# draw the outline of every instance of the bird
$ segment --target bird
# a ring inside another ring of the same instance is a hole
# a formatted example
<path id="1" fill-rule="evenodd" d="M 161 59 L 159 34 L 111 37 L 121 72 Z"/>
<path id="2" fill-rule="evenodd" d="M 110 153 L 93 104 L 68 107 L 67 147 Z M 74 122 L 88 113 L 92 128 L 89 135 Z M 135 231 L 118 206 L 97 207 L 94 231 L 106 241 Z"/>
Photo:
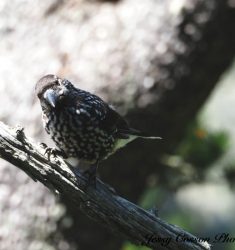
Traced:
<path id="1" fill-rule="evenodd" d="M 130 127 L 127 121 L 110 105 L 96 95 L 76 87 L 68 79 L 64 79 L 52 74 L 44 76 L 37 81 L 35 88 L 36 95 L 39 98 L 42 110 L 42 118 L 44 127 L 46 131 L 50 136 L 58 149 L 56 152 L 65 158 L 72 157 L 86 163 L 91 167 L 84 173 L 88 175 L 88 183 L 96 183 L 96 174 L 99 163 L 107 158 L 121 148 L 130 142 L 138 138 L 155 139 L 161 139 L 160 137 L 152 136 Z"/>

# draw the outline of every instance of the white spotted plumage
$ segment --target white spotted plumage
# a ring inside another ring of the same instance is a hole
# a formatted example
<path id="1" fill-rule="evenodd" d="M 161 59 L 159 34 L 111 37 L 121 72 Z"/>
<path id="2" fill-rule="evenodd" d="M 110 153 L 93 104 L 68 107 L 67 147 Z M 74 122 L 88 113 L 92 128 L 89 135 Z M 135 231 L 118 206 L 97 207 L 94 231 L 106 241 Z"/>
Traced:
<path id="1" fill-rule="evenodd" d="M 59 78 L 53 75 L 47 75 L 39 80 L 36 86 L 36 91 L 41 103 L 43 114 L 43 120 L 45 128 L 55 142 L 57 146 L 69 156 L 84 160 L 90 163 L 94 163 L 104 159 L 117 150 L 138 137 L 155 139 L 159 137 L 153 137 L 147 136 L 136 130 L 130 128 L 127 122 L 109 105 L 97 96 L 74 87 L 68 80 Z"/>

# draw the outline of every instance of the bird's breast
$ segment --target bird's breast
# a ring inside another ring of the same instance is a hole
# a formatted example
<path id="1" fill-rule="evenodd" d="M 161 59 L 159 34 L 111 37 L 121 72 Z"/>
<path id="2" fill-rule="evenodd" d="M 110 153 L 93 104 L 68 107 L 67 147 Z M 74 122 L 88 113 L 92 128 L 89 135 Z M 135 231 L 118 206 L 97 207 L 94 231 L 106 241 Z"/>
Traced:
<path id="1" fill-rule="evenodd" d="M 93 120 L 88 121 L 87 119 L 84 120 L 82 116 L 74 115 L 70 113 L 65 112 L 63 113 L 51 113 L 49 116 L 45 115 L 44 120 L 46 130 L 50 135 L 58 147 L 65 152 L 68 156 L 77 157 L 80 159 L 84 159 L 88 161 L 93 162 L 99 159 L 105 158 L 113 148 L 115 144 L 115 140 L 112 134 L 108 133 L 99 127 L 99 123 L 97 121 Z"/>

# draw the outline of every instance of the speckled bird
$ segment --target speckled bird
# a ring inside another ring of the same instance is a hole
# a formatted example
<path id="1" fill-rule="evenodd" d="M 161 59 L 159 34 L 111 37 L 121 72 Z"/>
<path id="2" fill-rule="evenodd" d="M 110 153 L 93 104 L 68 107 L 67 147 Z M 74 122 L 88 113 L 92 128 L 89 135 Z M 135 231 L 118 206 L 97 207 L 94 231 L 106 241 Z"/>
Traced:
<path id="1" fill-rule="evenodd" d="M 130 127 L 124 118 L 119 115 L 114 109 L 99 97 L 86 91 L 77 88 L 69 81 L 58 77 L 54 75 L 46 75 L 39 80 L 36 85 L 36 94 L 41 102 L 43 122 L 45 129 L 61 152 L 68 157 L 74 157 L 80 160 L 88 163 L 92 166 L 89 171 L 89 179 L 93 178 L 95 179 L 98 163 L 106 158 L 120 148 L 124 146 L 128 143 L 139 137 L 151 139 L 159 139 L 159 137 L 149 136 L 141 132 Z"/>

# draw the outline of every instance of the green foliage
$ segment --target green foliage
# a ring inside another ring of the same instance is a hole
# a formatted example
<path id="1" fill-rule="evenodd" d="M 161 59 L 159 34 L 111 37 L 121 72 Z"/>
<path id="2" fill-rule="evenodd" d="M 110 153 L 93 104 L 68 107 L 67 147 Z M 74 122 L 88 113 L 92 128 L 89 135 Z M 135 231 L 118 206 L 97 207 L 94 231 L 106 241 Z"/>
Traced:
<path id="1" fill-rule="evenodd" d="M 182 228 L 187 228 L 187 230 L 192 232 L 195 226 L 191 220 L 190 219 L 191 215 L 190 214 L 180 213 L 178 210 L 174 213 L 172 212 L 167 215 L 166 218 L 167 221 L 170 221 L 171 224 L 176 225 Z"/>
<path id="2" fill-rule="evenodd" d="M 146 191 L 143 195 L 141 199 L 140 204 L 143 208 L 148 209 L 153 208 L 157 204 L 161 204 L 165 198 L 166 197 L 169 195 L 165 190 L 159 187 L 153 187 L 155 188 L 150 188 L 146 190 Z"/>
<path id="3" fill-rule="evenodd" d="M 126 242 L 121 250 L 150 250 L 150 248 L 143 246 L 137 246 L 132 244 L 128 242 L 127 243 Z"/>
<path id="4" fill-rule="evenodd" d="M 185 138 L 179 147 L 177 152 L 185 161 L 190 163 L 194 165 L 199 168 L 206 168 L 208 167 L 224 154 L 228 147 L 228 135 L 224 132 L 218 131 L 220 132 L 211 132 L 202 126 L 195 122 L 188 130 L 186 134 Z"/>

